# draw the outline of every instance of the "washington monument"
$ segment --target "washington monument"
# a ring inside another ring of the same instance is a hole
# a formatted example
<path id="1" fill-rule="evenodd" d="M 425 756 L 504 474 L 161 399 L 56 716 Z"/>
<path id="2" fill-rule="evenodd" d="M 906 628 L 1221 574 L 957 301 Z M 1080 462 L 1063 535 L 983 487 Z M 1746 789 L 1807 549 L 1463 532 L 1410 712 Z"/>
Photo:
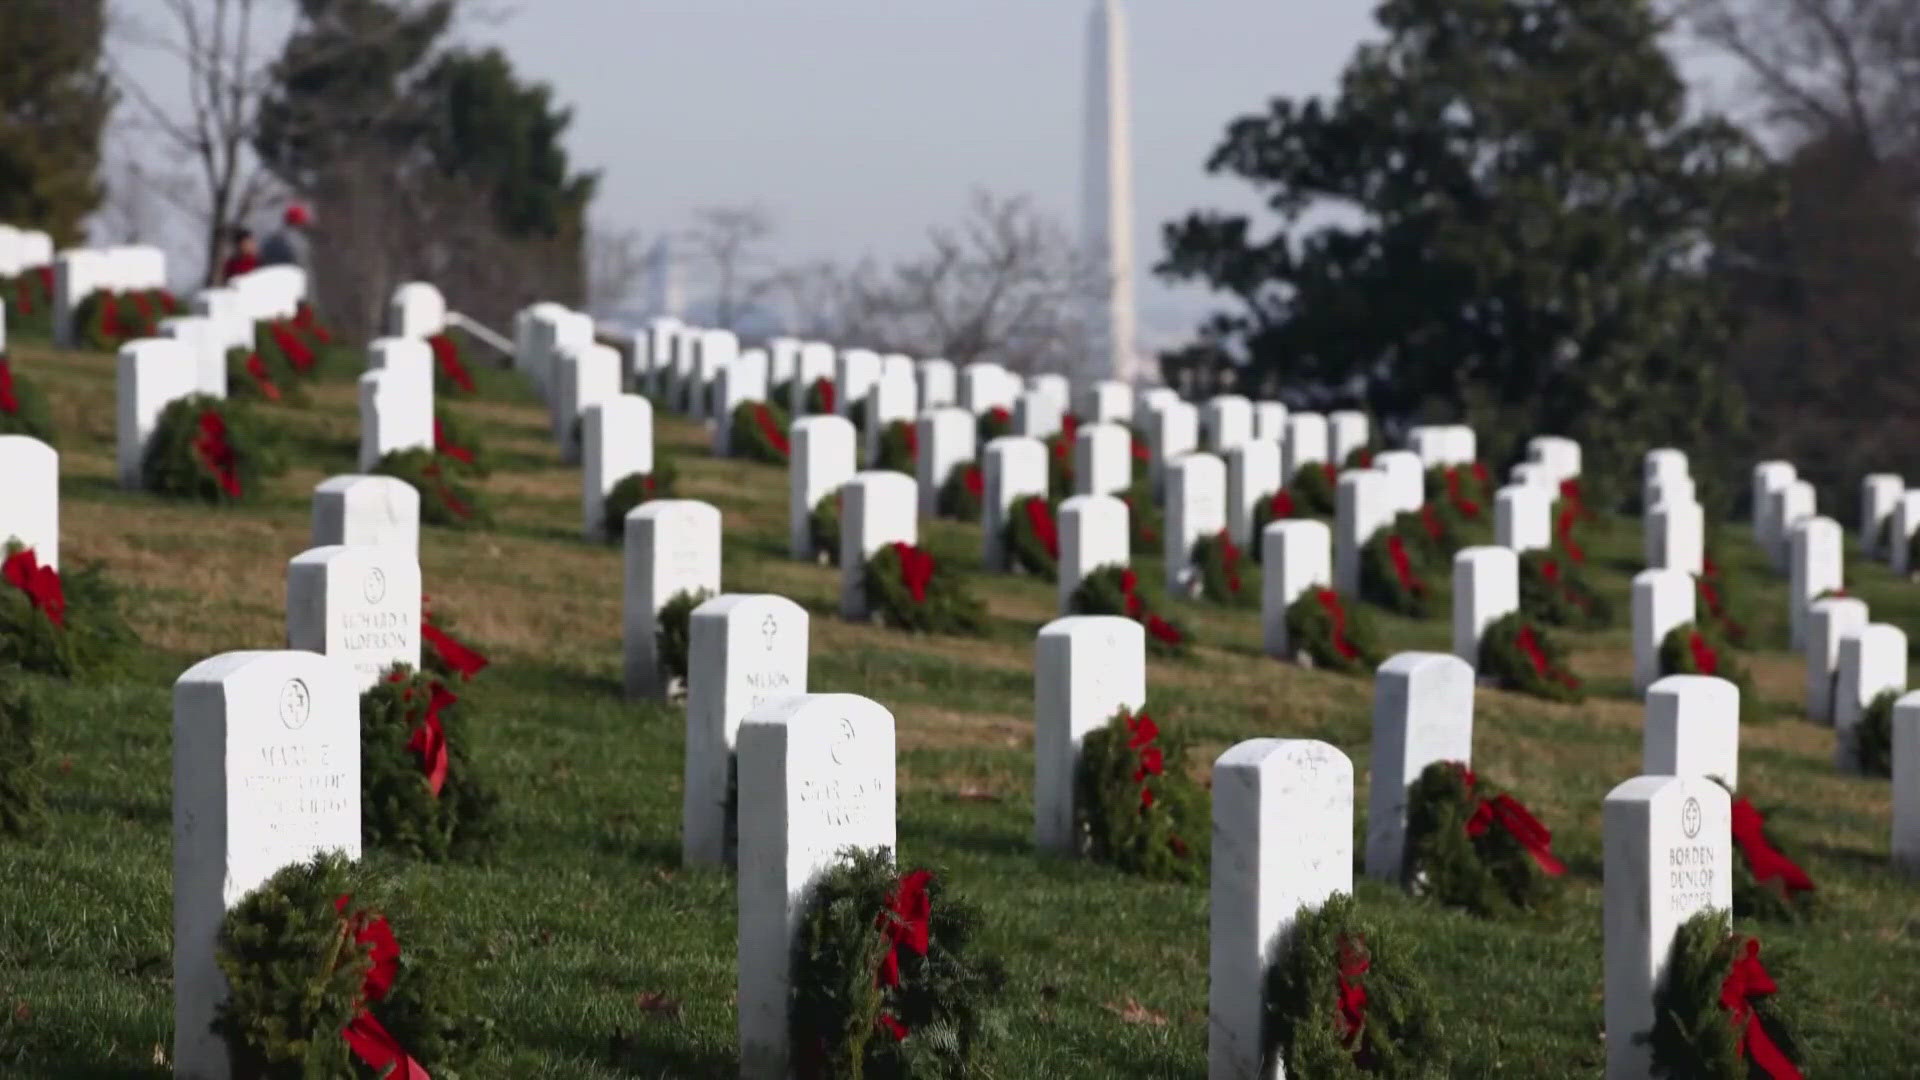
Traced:
<path id="1" fill-rule="evenodd" d="M 1104 378 L 1131 382 L 1136 374 L 1136 328 L 1128 30 L 1121 0 L 1094 0 L 1089 27 L 1087 108 L 1083 168 L 1083 243 L 1092 276 L 1087 314 L 1087 350 L 1074 380 L 1082 386 Z"/>

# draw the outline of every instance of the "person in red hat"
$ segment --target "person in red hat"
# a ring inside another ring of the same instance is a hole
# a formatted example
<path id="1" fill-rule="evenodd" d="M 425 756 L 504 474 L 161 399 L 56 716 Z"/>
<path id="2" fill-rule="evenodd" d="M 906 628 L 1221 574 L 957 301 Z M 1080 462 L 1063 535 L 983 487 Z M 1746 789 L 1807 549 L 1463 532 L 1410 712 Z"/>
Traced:
<path id="1" fill-rule="evenodd" d="M 228 232 L 228 256 L 221 265 L 220 281 L 224 283 L 261 266 L 261 261 L 252 232 L 243 226 L 234 226 Z"/>
<path id="2" fill-rule="evenodd" d="M 307 267 L 310 240 L 307 231 L 311 223 L 310 213 L 303 204 L 293 203 L 288 205 L 283 216 L 283 228 L 269 236 L 260 250 L 261 265 L 291 265 Z"/>

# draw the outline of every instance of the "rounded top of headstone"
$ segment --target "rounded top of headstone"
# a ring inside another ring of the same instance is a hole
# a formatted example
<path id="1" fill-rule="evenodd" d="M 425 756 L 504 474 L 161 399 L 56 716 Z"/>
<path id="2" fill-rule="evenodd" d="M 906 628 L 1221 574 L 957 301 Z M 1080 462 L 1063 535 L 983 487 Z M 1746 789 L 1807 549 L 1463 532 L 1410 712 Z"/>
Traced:
<path id="1" fill-rule="evenodd" d="M 653 413 L 652 403 L 642 395 L 623 393 L 594 402 L 581 411 L 583 415 L 598 411 L 605 420 L 611 420 L 624 424 L 638 423 L 643 419 L 650 421 Z"/>
<path id="2" fill-rule="evenodd" d="M 1678 812 L 1673 822 L 1688 839 L 1698 836 L 1717 820 L 1725 830 L 1732 798 L 1725 788 L 1710 778 L 1698 776 L 1665 776 L 1641 775 L 1621 782 L 1608 793 L 1604 801 L 1606 805 L 1629 803 L 1678 804 L 1674 807 Z"/>
<path id="3" fill-rule="evenodd" d="M 1028 436 L 1012 435 L 1004 435 L 993 438 L 985 446 L 985 455 L 990 458 L 1004 457 L 1011 458 L 1039 456 L 1044 458 L 1046 451 L 1045 443 L 1040 439 Z"/>
<path id="4" fill-rule="evenodd" d="M 787 597 L 776 594 L 736 593 L 723 593 L 702 602 L 692 610 L 691 618 L 698 619 L 731 617 L 750 612 L 773 614 L 783 618 L 808 619 L 806 609 Z"/>
<path id="5" fill-rule="evenodd" d="M 869 498 L 895 498 L 915 501 L 917 506 L 918 486 L 914 477 L 892 470 L 869 470 L 856 473 L 847 483 L 849 487 L 857 487 L 865 491 Z"/>
<path id="6" fill-rule="evenodd" d="M 1331 529 L 1325 521 L 1308 518 L 1270 520 L 1261 531 L 1262 538 L 1270 535 L 1279 536 L 1297 536 L 1309 540 L 1316 536 L 1323 538 L 1324 542 L 1331 544 Z"/>
<path id="7" fill-rule="evenodd" d="M 1197 452 L 1184 455 L 1168 463 L 1167 467 L 1170 472 L 1189 475 L 1196 478 L 1213 477 L 1224 483 L 1225 471 L 1225 463 L 1221 457 L 1208 453 Z"/>
<path id="8" fill-rule="evenodd" d="M 1373 488 L 1385 483 L 1389 477 L 1386 472 L 1377 468 L 1368 468 L 1364 469 L 1347 469 L 1339 474 L 1338 487 L 1348 489 Z"/>
<path id="9" fill-rule="evenodd" d="M 1419 677 L 1424 679 L 1439 678 L 1449 674 L 1464 680 L 1471 685 L 1475 677 L 1473 666 L 1452 653 L 1409 651 L 1395 654 L 1379 666 L 1376 676 L 1383 677 L 1410 678 Z"/>
<path id="10" fill-rule="evenodd" d="M 58 453 L 52 446 L 35 437 L 17 434 L 0 434 L 0 457 L 16 464 L 23 464 L 37 459 L 45 465 L 57 467 Z"/>
<path id="11" fill-rule="evenodd" d="M 716 529 L 720 527 L 721 513 L 717 508 L 703 501 L 686 499 L 656 499 L 640 505 L 629 511 L 624 520 L 628 523 L 657 521 L 662 519 L 679 521 L 685 523 L 708 521 Z"/>
<path id="12" fill-rule="evenodd" d="M 183 365 L 194 363 L 194 359 L 185 342 L 170 338 L 142 338 L 123 343 L 118 354 L 120 359 L 143 363 L 177 363 Z"/>
<path id="13" fill-rule="evenodd" d="M 1041 628 L 1037 637 L 1048 639 L 1059 638 L 1073 638 L 1089 635 L 1110 635 L 1114 648 L 1144 650 L 1145 641 L 1143 624 L 1128 617 L 1109 615 L 1070 615 L 1054 619 Z"/>
<path id="14" fill-rule="evenodd" d="M 859 695 L 842 693 L 806 694 L 773 697 L 753 707 L 742 720 L 738 738 L 743 751 L 748 742 L 773 738 L 782 744 L 817 743 L 824 738 L 830 740 L 829 754 L 838 764 L 850 764 L 845 746 L 850 742 L 874 740 L 876 748 L 883 739 L 890 764 L 895 722 L 891 712 L 872 699 Z"/>
<path id="15" fill-rule="evenodd" d="M 1128 507 L 1124 500 L 1116 496 L 1106 494 L 1073 495 L 1061 502 L 1059 512 L 1063 515 L 1071 512 L 1082 514 L 1128 514 Z"/>
<path id="16" fill-rule="evenodd" d="M 1691 592 L 1694 587 L 1692 575 L 1686 571 L 1672 568 L 1651 568 L 1637 572 L 1632 579 L 1633 587 L 1684 589 Z"/>
<path id="17" fill-rule="evenodd" d="M 1865 623 L 1868 616 L 1868 605 L 1861 598 L 1848 596 L 1830 596 L 1811 602 L 1808 606 L 1808 611 L 1823 611 L 1828 612 L 1844 621 Z"/>
<path id="18" fill-rule="evenodd" d="M 1647 688 L 1646 695 L 1649 700 L 1657 696 L 1683 698 L 1695 701 L 1708 700 L 1714 697 L 1729 698 L 1737 709 L 1739 693 L 1737 685 L 1726 679 L 1715 676 L 1695 674 L 1677 674 L 1660 677 Z"/>
<path id="19" fill-rule="evenodd" d="M 1843 642 L 1850 637 L 1859 639 L 1864 643 L 1870 641 L 1883 648 L 1897 649 L 1904 655 L 1907 636 L 1904 630 L 1898 626 L 1888 623 L 1871 623 L 1844 636 Z"/>
<path id="20" fill-rule="evenodd" d="M 1247 740 L 1231 746 L 1219 755 L 1214 764 L 1214 770 L 1251 769 L 1266 772 L 1278 770 L 1312 772 L 1317 780 L 1339 782 L 1342 778 L 1350 791 L 1354 767 L 1350 758 L 1338 748 L 1319 740 L 1263 737 Z"/>
<path id="21" fill-rule="evenodd" d="M 219 654 L 202 660 L 193 665 L 176 680 L 176 687 L 189 684 L 223 684 L 240 677 L 248 677 L 271 669 L 284 677 L 303 679 L 302 691 L 288 694 L 281 707 L 287 715 L 282 719 L 291 727 L 305 726 L 303 702 L 310 707 L 313 686 L 354 685 L 352 668 L 344 662 L 318 653 L 300 650 L 242 650 Z"/>

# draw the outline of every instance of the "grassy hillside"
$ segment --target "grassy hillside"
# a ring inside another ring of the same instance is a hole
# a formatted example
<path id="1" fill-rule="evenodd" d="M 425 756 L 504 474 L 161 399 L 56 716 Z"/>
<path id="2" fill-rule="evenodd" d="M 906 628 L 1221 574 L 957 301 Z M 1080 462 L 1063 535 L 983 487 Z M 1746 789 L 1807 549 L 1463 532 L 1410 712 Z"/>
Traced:
<path id="1" fill-rule="evenodd" d="M 481 485 L 500 522 L 491 532 L 422 531 L 426 592 L 495 663 L 474 685 L 476 756 L 503 797 L 506 837 L 488 865 L 386 863 L 412 898 L 395 920 L 404 948 L 434 951 L 497 1029 L 478 1076 L 717 1077 L 735 1072 L 733 879 L 678 867 L 682 711 L 620 699 L 620 553 L 579 539 L 579 472 L 559 464 L 543 409 L 502 375 L 453 409 L 482 433 L 500 467 Z M 170 1040 L 170 684 L 189 664 L 214 653 L 283 643 L 286 562 L 308 545 L 310 491 L 325 476 L 353 471 L 358 425 L 351 382 L 322 385 L 305 405 L 262 407 L 290 444 L 296 465 L 257 506 L 221 511 L 122 492 L 114 485 L 112 357 L 53 353 L 16 343 L 14 362 L 55 401 L 62 461 L 63 562 L 105 562 L 145 649 L 105 683 L 45 686 L 51 832 L 40 846 L 0 845 L 0 1074 L 12 1077 L 162 1076 Z M 813 612 L 811 688 L 867 694 L 893 710 L 898 722 L 901 860 L 944 868 L 989 914 L 986 939 L 1012 969 L 1012 1035 L 991 1052 L 983 1076 L 1196 1077 L 1205 1074 L 1207 901 L 1205 888 L 1144 883 L 1096 866 L 1037 858 L 1031 853 L 1032 639 L 1054 612 L 1051 584 L 1004 575 L 972 574 L 994 617 L 987 639 L 916 638 L 835 618 L 836 570 L 787 561 L 785 471 L 711 459 L 694 424 L 662 418 L 657 446 L 682 466 L 682 493 L 723 510 L 725 589 L 784 593 Z M 1460 1076 L 1593 1076 L 1601 1069 L 1600 808 L 1606 791 L 1639 770 L 1641 705 L 1630 694 L 1627 581 L 1640 564 L 1638 521 L 1619 519 L 1594 530 L 1593 560 L 1620 613 L 1621 629 L 1574 636 L 1574 665 L 1596 692 L 1579 706 L 1480 692 L 1474 765 L 1514 789 L 1551 828 L 1570 869 L 1567 893 L 1554 911 L 1518 922 L 1477 921 L 1362 880 L 1358 897 L 1400 933 L 1441 991 Z M 1767 716 L 1743 732 L 1742 787 L 1821 886 L 1822 912 L 1805 927 L 1756 927 L 1811 1040 L 1810 1075 L 1913 1076 L 1920 1032 L 1899 1018 L 1920 1015 L 1920 887 L 1887 869 L 1889 785 L 1834 774 L 1831 731 L 1799 719 L 1802 663 L 1785 651 L 1783 591 L 1736 525 L 1724 537 L 1756 597 L 1765 649 L 1748 657 Z M 1352 755 L 1364 814 L 1372 683 L 1262 659 L 1257 612 L 1172 604 L 1204 643 L 1189 660 L 1150 662 L 1153 713 L 1194 737 L 1198 770 L 1228 744 L 1258 735 L 1324 738 Z M 1848 582 L 1880 618 L 1915 629 L 1920 590 L 1855 561 Z M 977 566 L 978 528 L 938 522 L 922 529 L 938 558 Z M 1447 648 L 1446 622 L 1381 621 L 1393 649 Z"/>

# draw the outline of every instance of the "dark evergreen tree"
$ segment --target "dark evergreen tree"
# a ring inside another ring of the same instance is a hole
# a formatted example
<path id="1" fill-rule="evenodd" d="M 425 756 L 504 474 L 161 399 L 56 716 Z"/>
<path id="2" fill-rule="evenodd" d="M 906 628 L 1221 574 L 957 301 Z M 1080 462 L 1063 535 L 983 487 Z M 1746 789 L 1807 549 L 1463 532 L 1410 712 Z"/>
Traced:
<path id="1" fill-rule="evenodd" d="M 102 131 L 116 98 L 101 66 L 105 0 L 7 0 L 0 4 L 0 222 L 48 231 L 60 246 L 82 239 L 82 223 L 101 203 L 102 187 L 98 179 Z"/>

